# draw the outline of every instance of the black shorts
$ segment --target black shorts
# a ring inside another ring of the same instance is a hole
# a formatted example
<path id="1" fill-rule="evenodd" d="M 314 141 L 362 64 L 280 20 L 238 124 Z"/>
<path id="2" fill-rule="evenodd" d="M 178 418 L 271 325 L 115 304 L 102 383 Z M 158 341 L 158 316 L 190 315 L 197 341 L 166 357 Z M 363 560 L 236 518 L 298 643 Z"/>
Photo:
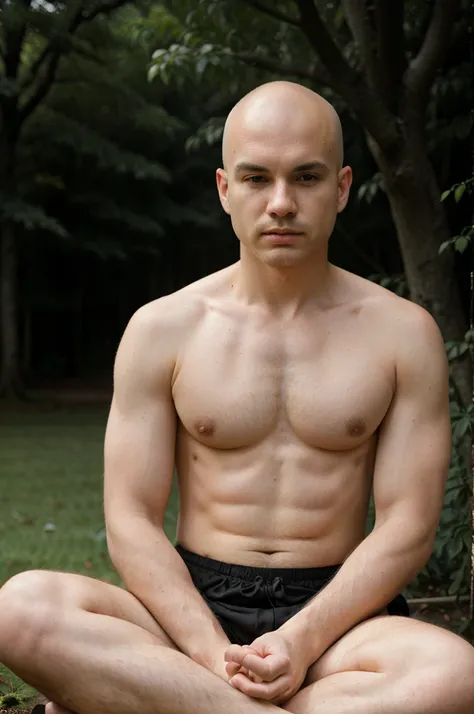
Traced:
<path id="1" fill-rule="evenodd" d="M 325 587 L 338 571 L 341 565 L 316 568 L 268 568 L 250 567 L 225 563 L 195 554 L 178 545 L 175 548 L 187 566 L 195 586 L 217 618 L 230 641 L 239 645 L 250 644 L 259 636 L 279 628 Z M 387 606 L 388 614 L 409 616 L 409 608 L 404 597 L 400 594 Z"/>

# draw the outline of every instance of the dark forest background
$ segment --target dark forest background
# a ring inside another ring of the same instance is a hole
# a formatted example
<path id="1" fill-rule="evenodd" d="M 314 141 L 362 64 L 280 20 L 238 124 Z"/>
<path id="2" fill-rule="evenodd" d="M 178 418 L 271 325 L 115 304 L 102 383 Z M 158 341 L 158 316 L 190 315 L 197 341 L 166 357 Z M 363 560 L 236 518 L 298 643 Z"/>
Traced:
<path id="1" fill-rule="evenodd" d="M 267 3 L 267 14 L 248 1 L 144 3 L 118 2 L 1 2 L 4 64 L 0 78 L 1 184 L 3 322 L 15 321 L 9 330 L 3 324 L 3 357 L 11 352 L 12 333 L 18 338 L 13 363 L 3 364 L 3 386 L 10 389 L 18 376 L 27 387 L 54 380 L 109 380 L 114 352 L 127 321 L 137 307 L 238 259 L 238 245 L 216 196 L 214 171 L 220 164 L 220 135 L 226 113 L 246 91 L 266 80 L 287 77 L 306 83 L 327 96 L 340 112 L 344 128 L 346 160 L 354 168 L 355 182 L 349 207 L 340 218 L 331 242 L 331 260 L 347 269 L 409 293 L 411 287 L 421 302 L 446 301 L 455 286 L 462 304 L 460 315 L 453 300 L 444 307 L 445 319 L 468 329 L 470 248 L 452 255 L 444 272 L 442 256 L 409 254 L 392 213 L 400 211 L 387 194 L 388 171 L 382 171 L 366 140 L 368 118 L 343 84 L 360 81 L 349 76 L 324 84 L 319 75 L 329 74 L 302 31 L 279 19 L 276 8 L 297 18 L 298 2 Z M 450 31 L 434 70 L 426 107 L 404 107 L 394 78 L 387 97 L 387 115 L 404 120 L 403 113 L 420 112 L 412 130 L 412 155 L 421 150 L 429 158 L 413 156 L 414 170 L 426 184 L 433 169 L 439 193 L 470 178 L 472 171 L 472 90 L 468 8 L 451 1 Z M 374 83 L 352 36 L 343 3 L 320 3 L 330 37 L 337 41 L 348 68 L 355 67 L 376 100 L 388 77 Z M 402 51 L 408 58 L 420 50 L 432 17 L 434 3 L 405 2 L 404 38 L 391 36 L 384 60 L 393 65 Z M 429 243 L 457 235 L 472 221 L 472 208 L 467 195 L 457 203 L 452 195 L 441 205 L 449 231 L 440 236 L 440 217 L 433 212 L 421 235 L 410 225 L 407 240 Z M 421 257 L 439 263 L 436 289 L 412 278 Z M 424 209 L 415 193 L 422 188 L 414 175 L 415 192 L 408 212 L 419 213 Z M 455 335 L 446 325 L 446 337 L 462 339 L 461 329 Z M 13 235 L 14 251 L 5 245 L 5 235 Z M 402 154 L 405 148 L 393 145 L 392 154 Z M 410 197 L 410 176 L 403 191 Z"/>

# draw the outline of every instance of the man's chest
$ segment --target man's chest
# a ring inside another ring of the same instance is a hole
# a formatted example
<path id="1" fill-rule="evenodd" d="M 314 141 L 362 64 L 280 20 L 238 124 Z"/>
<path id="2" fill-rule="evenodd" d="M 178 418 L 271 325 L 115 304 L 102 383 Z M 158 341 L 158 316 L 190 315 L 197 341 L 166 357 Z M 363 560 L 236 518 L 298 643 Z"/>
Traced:
<path id="1" fill-rule="evenodd" d="M 184 427 L 196 440 L 215 448 L 232 448 L 251 447 L 272 437 L 286 441 L 299 440 L 311 447 L 332 450 L 352 449 L 368 439 L 381 423 L 391 401 L 394 385 L 394 370 L 385 352 L 361 330 L 341 330 L 342 326 L 331 327 L 322 323 L 310 329 L 255 330 L 248 327 L 223 323 L 205 326 L 188 342 L 181 358 L 173 389 L 173 395 L 178 415 Z"/>

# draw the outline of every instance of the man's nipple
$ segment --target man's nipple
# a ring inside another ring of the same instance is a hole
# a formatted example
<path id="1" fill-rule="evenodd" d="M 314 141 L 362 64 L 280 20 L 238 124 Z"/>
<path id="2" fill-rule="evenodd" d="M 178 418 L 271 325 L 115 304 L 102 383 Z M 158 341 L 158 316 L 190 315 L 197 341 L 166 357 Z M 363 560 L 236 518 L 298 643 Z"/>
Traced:
<path id="1" fill-rule="evenodd" d="M 366 430 L 366 424 L 362 419 L 358 418 L 354 418 L 349 420 L 346 426 L 348 434 L 353 437 L 358 437 L 364 434 Z"/>
<path id="2" fill-rule="evenodd" d="M 215 432 L 215 426 L 214 421 L 207 417 L 203 417 L 196 421 L 195 426 L 197 433 L 202 436 L 208 436 L 206 437 L 212 436 Z"/>

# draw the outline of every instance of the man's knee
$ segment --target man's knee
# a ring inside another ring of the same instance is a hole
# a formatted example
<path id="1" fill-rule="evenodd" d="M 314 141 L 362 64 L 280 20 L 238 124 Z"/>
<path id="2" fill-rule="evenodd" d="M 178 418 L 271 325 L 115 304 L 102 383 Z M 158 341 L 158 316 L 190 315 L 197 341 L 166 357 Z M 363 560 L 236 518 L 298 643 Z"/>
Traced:
<path id="1" fill-rule="evenodd" d="M 19 650 L 30 649 L 51 627 L 60 612 L 61 593 L 60 580 L 57 573 L 37 570 L 32 570 L 21 573 L 12 577 L 0 590 L 0 661 L 8 660 L 8 654 L 12 649 Z"/>
<path id="2" fill-rule="evenodd" d="M 474 710 L 474 648 L 461 638 L 453 636 L 448 640 L 444 636 L 440 636 L 438 648 L 426 648 L 424 657 L 418 656 L 407 664 L 405 676 L 399 683 L 401 687 L 400 692 L 404 692 L 408 700 L 418 700 L 430 711 L 456 712 L 456 714 L 471 714 Z"/>
<path id="3" fill-rule="evenodd" d="M 451 647 L 444 651 L 440 651 L 440 658 L 438 666 L 438 685 L 443 689 L 440 693 L 448 701 L 454 698 L 454 702 L 459 708 L 459 712 L 471 714 L 474 710 L 474 648 L 463 639 L 453 640 Z M 457 697 L 460 702 L 455 702 Z"/>

